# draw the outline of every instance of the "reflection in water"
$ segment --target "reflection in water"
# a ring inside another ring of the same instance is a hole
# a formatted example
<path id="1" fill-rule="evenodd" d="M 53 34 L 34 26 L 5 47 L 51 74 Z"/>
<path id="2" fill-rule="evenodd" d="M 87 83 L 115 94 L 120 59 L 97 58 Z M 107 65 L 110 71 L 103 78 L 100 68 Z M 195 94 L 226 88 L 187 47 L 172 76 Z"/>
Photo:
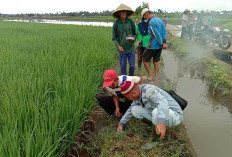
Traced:
<path id="1" fill-rule="evenodd" d="M 167 51 L 163 51 L 164 59 L 164 72 L 167 78 L 173 81 L 177 81 L 177 93 L 179 94 L 188 101 L 188 105 L 184 112 L 184 122 L 186 126 L 187 132 L 197 154 L 202 157 L 231 157 L 232 151 L 231 147 L 232 145 L 232 115 L 224 105 L 216 98 L 212 97 L 210 91 L 206 82 L 197 77 L 196 71 L 194 69 L 191 65 L 187 65 L 181 60 L 175 57 L 171 52 Z"/>

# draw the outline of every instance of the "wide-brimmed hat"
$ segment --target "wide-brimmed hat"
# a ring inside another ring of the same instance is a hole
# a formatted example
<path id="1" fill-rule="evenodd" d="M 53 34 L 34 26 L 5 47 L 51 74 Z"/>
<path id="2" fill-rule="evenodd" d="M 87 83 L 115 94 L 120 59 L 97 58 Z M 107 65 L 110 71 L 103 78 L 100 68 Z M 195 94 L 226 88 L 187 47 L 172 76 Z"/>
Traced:
<path id="1" fill-rule="evenodd" d="M 120 17 L 119 12 L 122 11 L 127 11 L 127 17 L 129 17 L 134 14 L 134 11 L 129 7 L 123 4 L 120 4 L 120 5 L 112 14 L 113 17 L 117 19 L 121 18 Z"/>

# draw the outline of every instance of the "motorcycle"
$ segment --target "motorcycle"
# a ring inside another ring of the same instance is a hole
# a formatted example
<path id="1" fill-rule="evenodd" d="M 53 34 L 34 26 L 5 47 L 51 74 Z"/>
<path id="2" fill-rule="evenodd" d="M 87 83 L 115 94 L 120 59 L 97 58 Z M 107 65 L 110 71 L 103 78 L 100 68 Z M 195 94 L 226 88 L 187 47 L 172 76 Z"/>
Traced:
<path id="1" fill-rule="evenodd" d="M 210 28 L 205 27 L 207 28 L 203 28 L 202 32 L 202 36 L 203 42 L 207 43 L 207 44 L 211 43 L 215 44 L 215 43 L 219 44 L 219 47 L 224 50 L 226 50 L 231 46 L 231 42 L 229 33 L 224 31 L 219 31 L 214 28 L 210 27 Z"/>
<path id="2" fill-rule="evenodd" d="M 221 49 L 226 50 L 231 46 L 231 42 L 230 37 L 231 39 L 229 32 L 223 31 L 219 31 L 212 27 L 204 26 L 203 28 L 202 25 L 198 22 L 196 22 L 193 28 L 189 27 L 187 32 L 189 32 L 183 37 L 188 40 L 193 40 L 203 42 L 203 43 L 208 44 L 213 43 L 213 44 L 217 43 Z"/>

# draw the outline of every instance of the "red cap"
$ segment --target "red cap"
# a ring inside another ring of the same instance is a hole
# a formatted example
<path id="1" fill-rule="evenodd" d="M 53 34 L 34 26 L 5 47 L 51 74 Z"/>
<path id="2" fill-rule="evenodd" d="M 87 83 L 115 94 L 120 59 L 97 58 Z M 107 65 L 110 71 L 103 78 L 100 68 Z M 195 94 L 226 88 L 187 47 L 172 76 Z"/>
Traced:
<path id="1" fill-rule="evenodd" d="M 135 83 L 131 81 L 124 81 L 121 85 L 121 93 L 124 95 L 126 95 L 130 93 L 134 88 L 135 87 Z"/>
<path id="2" fill-rule="evenodd" d="M 107 87 L 112 85 L 114 80 L 117 76 L 117 74 L 114 70 L 110 69 L 108 70 L 106 70 L 103 74 L 104 84 L 103 82 L 103 87 Z"/>

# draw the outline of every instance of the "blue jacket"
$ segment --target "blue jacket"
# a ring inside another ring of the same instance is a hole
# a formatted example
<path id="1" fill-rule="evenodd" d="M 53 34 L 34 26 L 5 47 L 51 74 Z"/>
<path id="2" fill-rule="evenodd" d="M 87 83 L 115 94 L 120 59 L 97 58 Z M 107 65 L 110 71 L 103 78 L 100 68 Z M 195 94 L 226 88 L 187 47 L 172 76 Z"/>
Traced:
<path id="1" fill-rule="evenodd" d="M 166 43 L 167 36 L 167 32 L 163 21 L 159 18 L 157 17 L 153 17 L 155 18 L 150 19 L 149 23 L 148 30 L 150 36 L 150 40 L 149 43 L 148 48 L 153 49 L 158 49 L 162 48 L 163 43 Z"/>

